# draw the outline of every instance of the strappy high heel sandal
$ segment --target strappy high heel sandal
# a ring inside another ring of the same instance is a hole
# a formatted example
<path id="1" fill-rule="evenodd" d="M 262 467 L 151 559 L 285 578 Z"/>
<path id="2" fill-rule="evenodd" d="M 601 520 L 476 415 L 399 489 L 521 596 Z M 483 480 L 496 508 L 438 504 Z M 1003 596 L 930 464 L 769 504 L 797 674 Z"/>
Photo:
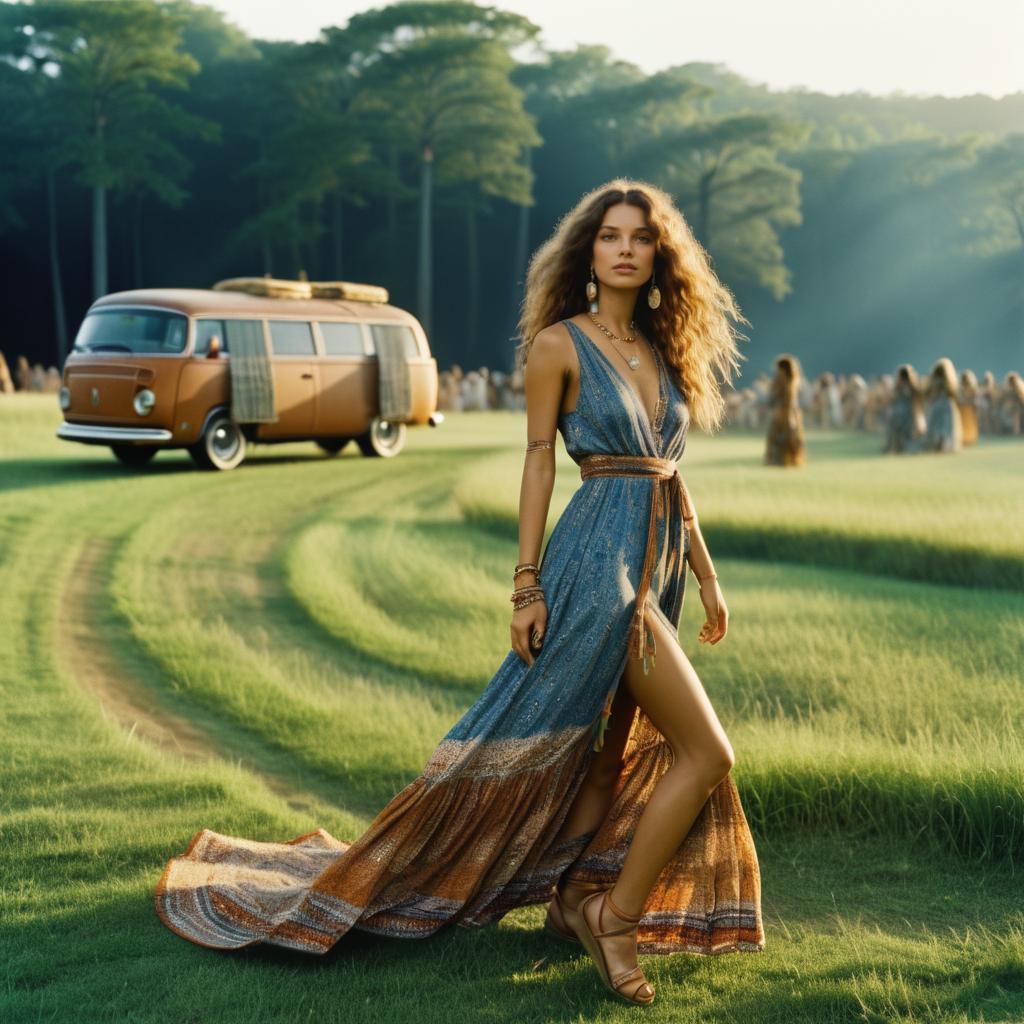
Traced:
<path id="1" fill-rule="evenodd" d="M 576 909 L 569 907 L 566 902 L 556 883 L 553 889 L 544 926 L 548 932 L 563 941 L 580 944 L 575 925 L 579 914 L 578 905 Z M 566 887 L 589 894 L 599 891 L 604 887 L 604 883 L 571 879 L 567 879 Z"/>
<path id="2" fill-rule="evenodd" d="M 617 908 L 610 897 L 611 889 L 605 889 L 584 898 L 580 904 L 578 914 L 580 923 L 578 937 L 593 959 L 603 982 L 613 992 L 631 1004 L 647 1006 L 654 1001 L 655 991 L 638 964 L 612 976 L 605 954 L 605 946 L 613 948 L 624 941 L 613 937 L 622 936 L 635 949 L 637 925 L 641 918 L 627 915 Z M 605 927 L 606 909 L 627 924 L 617 927 Z"/>

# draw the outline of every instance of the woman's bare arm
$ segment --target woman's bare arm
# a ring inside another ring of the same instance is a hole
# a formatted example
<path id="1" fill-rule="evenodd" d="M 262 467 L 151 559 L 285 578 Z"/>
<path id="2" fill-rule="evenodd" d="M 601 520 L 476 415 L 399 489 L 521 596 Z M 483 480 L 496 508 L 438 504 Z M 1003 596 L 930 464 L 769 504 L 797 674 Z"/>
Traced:
<path id="1" fill-rule="evenodd" d="M 568 350 L 571 341 L 564 329 L 552 326 L 538 332 L 531 346 L 525 368 L 524 381 L 527 410 L 527 442 L 549 442 L 550 447 L 540 447 L 525 453 L 519 503 L 519 563 L 539 563 L 555 475 L 555 440 L 560 408 L 571 368 Z M 536 628 L 542 635 L 546 621 L 546 605 L 539 601 L 513 613 L 512 646 L 528 665 L 533 663 L 533 655 L 529 647 L 530 632 Z M 537 583 L 536 574 L 527 570 L 518 576 L 515 584 L 517 588 Z"/>
<path id="2" fill-rule="evenodd" d="M 725 636 L 728 629 L 729 612 L 717 579 L 711 578 L 715 571 L 708 548 L 701 530 L 695 506 L 687 490 L 685 516 L 689 518 L 684 522 L 690 533 L 687 560 L 691 569 L 700 582 L 700 596 L 706 612 L 706 620 L 698 636 L 698 641 L 716 644 Z"/>

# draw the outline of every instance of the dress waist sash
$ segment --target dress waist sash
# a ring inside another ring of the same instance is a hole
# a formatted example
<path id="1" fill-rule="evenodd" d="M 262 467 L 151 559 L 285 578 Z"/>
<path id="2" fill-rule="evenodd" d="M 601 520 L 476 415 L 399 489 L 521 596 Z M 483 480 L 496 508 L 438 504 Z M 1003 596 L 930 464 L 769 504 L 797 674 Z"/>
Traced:
<path id="1" fill-rule="evenodd" d="M 644 560 L 637 592 L 635 610 L 629 633 L 629 649 L 634 657 L 642 659 L 645 675 L 655 663 L 656 645 L 654 634 L 645 627 L 644 614 L 653 573 L 658 517 L 662 509 L 663 495 L 662 481 L 669 481 L 667 507 L 671 514 L 681 516 L 684 524 L 694 518 L 689 493 L 674 461 L 655 456 L 608 454 L 591 454 L 582 458 L 579 464 L 583 481 L 597 476 L 646 476 L 652 479 L 650 510 Z M 609 694 L 597 726 L 596 751 L 601 749 L 618 681 Z"/>

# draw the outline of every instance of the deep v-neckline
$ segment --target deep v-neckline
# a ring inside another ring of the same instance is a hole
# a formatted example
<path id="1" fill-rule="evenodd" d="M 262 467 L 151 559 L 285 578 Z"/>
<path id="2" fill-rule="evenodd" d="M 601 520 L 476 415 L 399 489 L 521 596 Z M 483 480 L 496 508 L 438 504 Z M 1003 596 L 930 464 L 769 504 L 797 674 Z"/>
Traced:
<path id="1" fill-rule="evenodd" d="M 580 334 L 600 358 L 607 369 L 631 395 L 635 406 L 645 420 L 652 437 L 657 438 L 660 434 L 668 399 L 666 373 L 661 355 L 656 345 L 651 344 L 658 370 L 658 398 L 654 418 L 650 415 L 637 389 L 633 387 L 619 371 L 603 351 L 584 330 L 571 319 L 565 321 Z"/>

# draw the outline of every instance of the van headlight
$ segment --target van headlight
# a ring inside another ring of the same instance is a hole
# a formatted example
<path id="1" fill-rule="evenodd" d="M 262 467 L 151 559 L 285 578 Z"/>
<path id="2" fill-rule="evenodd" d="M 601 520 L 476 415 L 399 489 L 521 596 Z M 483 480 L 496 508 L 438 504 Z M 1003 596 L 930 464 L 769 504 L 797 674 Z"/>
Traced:
<path id="1" fill-rule="evenodd" d="M 66 410 L 70 408 L 71 404 L 71 394 L 69 386 L 62 386 L 59 390 L 59 405 L 62 410 Z"/>
<path id="2" fill-rule="evenodd" d="M 148 415 L 152 410 L 156 402 L 155 394 L 149 389 L 141 389 L 135 396 L 133 402 L 133 406 L 137 414 L 141 416 Z"/>

